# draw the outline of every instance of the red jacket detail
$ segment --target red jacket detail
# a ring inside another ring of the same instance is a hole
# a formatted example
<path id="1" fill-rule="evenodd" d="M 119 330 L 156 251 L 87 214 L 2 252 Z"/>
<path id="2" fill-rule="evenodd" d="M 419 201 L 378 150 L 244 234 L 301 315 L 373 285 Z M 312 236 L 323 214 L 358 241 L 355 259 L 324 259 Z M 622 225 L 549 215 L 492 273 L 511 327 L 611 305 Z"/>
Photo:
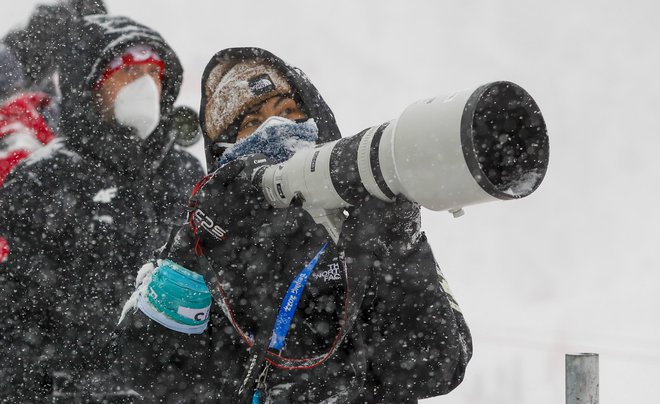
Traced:
<path id="1" fill-rule="evenodd" d="M 49 105 L 51 100 L 45 93 L 35 92 L 26 92 L 15 96 L 0 105 L 0 186 L 2 186 L 5 178 L 13 168 L 35 150 L 50 142 L 56 136 L 42 115 L 41 110 Z"/>

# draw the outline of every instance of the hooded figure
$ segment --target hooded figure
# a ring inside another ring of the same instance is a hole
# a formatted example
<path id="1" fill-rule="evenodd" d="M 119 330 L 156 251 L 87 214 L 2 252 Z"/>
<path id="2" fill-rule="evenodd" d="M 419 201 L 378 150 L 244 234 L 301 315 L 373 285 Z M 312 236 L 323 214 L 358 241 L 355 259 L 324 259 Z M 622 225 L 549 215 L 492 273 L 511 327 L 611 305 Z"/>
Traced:
<path id="1" fill-rule="evenodd" d="M 8 173 L 34 151 L 44 146 L 54 138 L 57 131 L 59 116 L 59 98 L 53 77 L 54 61 L 52 57 L 56 46 L 67 26 L 63 21 L 69 21 L 77 15 L 105 13 L 105 9 L 101 0 L 84 1 L 78 0 L 68 0 L 59 4 L 38 6 L 26 27 L 9 32 L 0 42 L 0 187 Z M 0 234 L 0 263 L 5 262 L 9 253 L 7 241 Z"/>
<path id="2" fill-rule="evenodd" d="M 46 144 L 54 138 L 55 134 L 52 128 L 55 124 L 52 119 L 56 104 L 52 97 L 41 91 L 31 91 L 26 88 L 27 82 L 23 72 L 23 67 L 15 56 L 10 48 L 0 42 L 0 186 L 2 186 L 5 178 L 12 169 L 32 152 Z M 4 260 L 0 251 L 0 263 Z"/>
<path id="3" fill-rule="evenodd" d="M 302 208 L 275 209 L 265 204 L 263 196 L 245 173 L 253 159 L 245 157 L 260 153 L 275 162 L 285 160 L 300 147 L 309 147 L 341 138 L 333 114 L 305 75 L 265 50 L 253 48 L 237 48 L 220 51 L 210 61 L 203 75 L 200 119 L 205 137 L 208 166 L 217 169 L 197 184 L 189 204 L 189 224 L 182 227 L 155 260 L 141 269 L 137 289 L 124 311 L 136 306 L 143 312 L 131 315 L 150 324 L 131 338 L 143 346 L 125 345 L 125 359 L 135 366 L 135 356 L 158 361 L 152 342 L 157 335 L 181 333 L 181 342 L 196 338 L 208 341 L 207 351 L 189 357 L 204 369 L 207 388 L 191 389 L 187 399 L 195 402 L 340 403 L 405 403 L 449 392 L 461 382 L 472 351 L 470 333 L 438 267 L 420 225 L 419 207 L 402 199 L 391 205 L 371 199 L 350 210 L 337 244 Z M 146 362 L 127 371 L 137 392 L 158 392 L 162 382 L 145 371 Z M 204 277 L 210 290 L 204 290 L 200 274 Z M 164 380 L 184 382 L 182 376 Z"/>
<path id="4" fill-rule="evenodd" d="M 167 121 L 181 84 L 182 69 L 174 52 L 158 33 L 127 18 L 93 14 L 78 20 L 60 39 L 59 53 L 55 56 L 62 94 L 61 137 L 34 153 L 9 175 L 0 191 L 0 232 L 6 239 L 8 254 L 4 263 L 0 264 L 0 351 L 2 355 L 0 396 L 19 402 L 53 401 L 53 397 L 69 402 L 102 400 L 105 393 L 118 394 L 122 391 L 109 390 L 106 381 L 114 377 L 107 372 L 110 336 L 115 326 L 120 303 L 124 301 L 133 283 L 134 267 L 149 258 L 154 249 L 166 242 L 171 226 L 180 226 L 192 185 L 203 173 L 199 161 L 173 146 Z M 149 68 L 154 71 L 123 86 L 112 86 L 125 74 Z M 101 99 L 109 88 L 117 90 L 114 104 Z M 140 115 L 148 125 L 139 122 Z M 137 110 L 145 113 L 130 115 Z"/>

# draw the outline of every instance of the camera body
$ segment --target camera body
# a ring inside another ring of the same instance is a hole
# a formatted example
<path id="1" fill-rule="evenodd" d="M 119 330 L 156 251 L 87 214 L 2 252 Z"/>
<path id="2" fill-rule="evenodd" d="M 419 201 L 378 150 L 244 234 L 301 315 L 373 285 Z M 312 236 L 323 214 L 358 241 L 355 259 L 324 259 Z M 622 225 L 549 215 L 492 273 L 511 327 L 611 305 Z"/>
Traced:
<path id="1" fill-rule="evenodd" d="M 292 158 L 280 164 L 263 166 L 253 172 L 253 180 L 263 191 L 268 202 L 275 207 L 285 208 L 294 203 L 301 203 L 317 222 L 325 225 L 333 238 L 337 242 L 344 217 L 343 208 L 359 204 L 369 195 L 388 202 L 400 194 L 428 209 L 436 211 L 448 210 L 458 215 L 465 206 L 498 200 L 519 199 L 532 193 L 541 183 L 547 169 L 549 154 L 549 145 L 546 125 L 537 104 L 525 90 L 512 82 L 498 81 L 444 96 L 420 100 L 408 106 L 397 119 L 365 130 L 356 135 L 296 152 Z"/>

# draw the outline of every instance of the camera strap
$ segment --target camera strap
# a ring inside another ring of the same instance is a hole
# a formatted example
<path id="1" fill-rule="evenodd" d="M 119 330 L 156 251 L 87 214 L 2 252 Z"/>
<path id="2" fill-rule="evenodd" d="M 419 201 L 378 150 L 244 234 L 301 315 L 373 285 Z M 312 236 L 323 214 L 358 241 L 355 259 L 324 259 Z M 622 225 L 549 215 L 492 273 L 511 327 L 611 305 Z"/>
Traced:
<path id="1" fill-rule="evenodd" d="M 252 403 L 248 400 L 255 397 L 247 393 L 248 387 L 257 386 L 257 398 L 265 392 L 265 383 L 269 368 L 274 367 L 287 370 L 300 370 L 309 369 L 320 365 L 332 356 L 343 340 L 352 328 L 357 318 L 368 287 L 370 275 L 370 266 L 362 260 L 350 260 L 352 265 L 349 272 L 346 261 L 345 251 L 341 251 L 341 259 L 346 283 L 344 293 L 344 306 L 343 323 L 332 345 L 328 351 L 318 356 L 301 359 L 285 358 L 280 353 L 269 349 L 273 341 L 278 339 L 273 336 L 279 316 L 282 331 L 286 328 L 287 332 L 291 323 L 286 317 L 295 315 L 295 310 L 283 310 L 288 313 L 281 316 L 274 310 L 270 310 L 272 314 L 263 320 L 267 324 L 273 324 L 272 328 L 264 327 L 253 338 L 248 336 L 236 323 L 217 275 L 211 268 L 207 257 L 203 255 L 197 255 L 198 264 L 205 278 L 212 295 L 243 340 L 250 346 L 250 354 L 247 370 L 238 393 L 242 402 Z M 308 279 L 310 275 L 304 276 L 305 270 L 313 260 L 294 279 L 289 289 L 298 290 L 301 295 L 303 287 L 295 288 L 296 280 Z M 289 302 L 287 298 L 282 302 Z M 312 267 L 309 274 L 313 271 Z"/>
<path id="2" fill-rule="evenodd" d="M 325 250 L 327 246 L 327 241 L 316 254 L 294 279 L 291 283 L 283 300 L 277 315 L 268 347 L 278 351 L 281 353 L 283 349 L 286 336 L 289 330 L 299 302 L 308 280 Z M 256 380 L 250 380 L 250 376 L 253 370 L 249 369 L 242 386 L 241 390 L 256 383 L 256 388 L 252 396 L 252 404 L 260 404 L 267 388 L 266 382 L 270 366 L 270 362 L 266 361 Z M 255 340 L 255 358 L 257 364 L 264 362 L 268 350 L 256 345 Z"/>
<path id="3" fill-rule="evenodd" d="M 261 396 L 265 392 L 267 375 L 271 363 L 265 360 L 269 347 L 281 353 L 289 329 L 308 280 L 329 243 L 325 242 L 315 255 L 292 281 L 283 300 L 275 320 L 271 335 L 267 344 L 263 341 L 268 334 L 261 332 L 255 338 L 248 368 L 239 392 L 239 397 L 247 392 L 248 387 L 258 385 L 252 397 L 252 402 L 260 402 Z M 204 273 L 208 274 L 207 282 L 213 280 L 217 282 L 217 278 L 211 268 L 205 256 L 201 255 L 197 257 Z M 224 298 L 218 288 L 211 287 L 212 293 L 217 302 L 224 302 Z M 267 362 L 260 373 L 255 371 L 262 362 Z"/>
<path id="4" fill-rule="evenodd" d="M 291 283 L 283 300 L 276 318 L 272 336 L 269 347 L 279 351 L 283 349 L 286 336 L 288 332 L 299 302 L 310 275 L 316 266 L 321 256 L 324 252 L 327 246 L 327 241 L 312 259 L 294 279 Z"/>

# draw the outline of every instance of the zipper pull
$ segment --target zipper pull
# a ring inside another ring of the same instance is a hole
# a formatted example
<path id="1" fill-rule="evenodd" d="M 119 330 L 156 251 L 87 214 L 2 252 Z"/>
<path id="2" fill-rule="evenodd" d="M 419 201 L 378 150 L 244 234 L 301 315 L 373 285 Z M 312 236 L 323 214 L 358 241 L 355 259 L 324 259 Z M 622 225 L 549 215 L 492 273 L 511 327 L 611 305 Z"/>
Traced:
<path id="1" fill-rule="evenodd" d="M 261 404 L 264 393 L 265 394 L 267 387 L 266 381 L 268 376 L 268 374 L 270 367 L 270 362 L 266 362 L 266 363 L 258 379 L 257 383 L 257 387 L 253 395 L 252 404 Z"/>

